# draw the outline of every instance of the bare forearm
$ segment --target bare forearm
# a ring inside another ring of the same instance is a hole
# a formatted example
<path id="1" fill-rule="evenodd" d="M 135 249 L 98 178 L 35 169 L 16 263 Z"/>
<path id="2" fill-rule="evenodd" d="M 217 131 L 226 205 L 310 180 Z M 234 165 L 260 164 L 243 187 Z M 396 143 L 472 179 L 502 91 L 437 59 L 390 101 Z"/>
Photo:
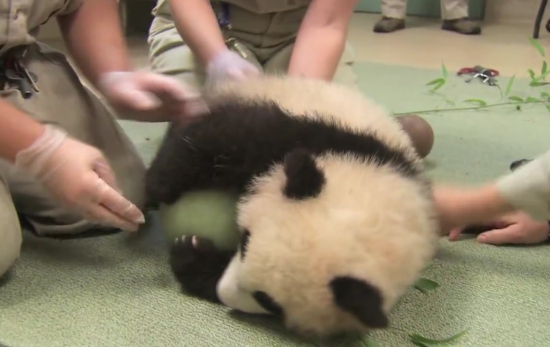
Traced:
<path id="1" fill-rule="evenodd" d="M 131 70 L 125 39 L 122 32 L 118 9 L 118 4 L 116 0 L 86 0 L 79 9 L 68 15 L 58 17 L 58 21 L 66 43 L 75 62 L 86 78 L 96 86 L 101 75 L 107 72 Z"/>
<path id="2" fill-rule="evenodd" d="M 344 32 L 330 28 L 310 28 L 299 33 L 289 66 L 288 73 L 290 75 L 322 79 L 330 81 L 334 76 L 345 48 L 346 36 Z"/>
<path id="3" fill-rule="evenodd" d="M 288 74 L 328 80 L 332 80 L 334 76 L 345 48 L 349 22 L 358 0 L 314 0 L 310 5 L 300 28 L 293 51 L 289 67 Z"/>
<path id="4" fill-rule="evenodd" d="M 456 207 L 457 211 L 461 211 L 464 216 L 464 224 L 471 224 L 482 223 L 514 210 L 516 209 L 508 203 L 498 188 L 495 184 L 490 184 L 475 190 L 473 190 L 465 194 L 465 198 L 456 202 Z"/>
<path id="5" fill-rule="evenodd" d="M 33 120 L 27 115 L 4 100 L 0 100 L 0 157 L 13 163 L 18 152 L 29 147 L 44 131 L 43 125 Z"/>
<path id="6" fill-rule="evenodd" d="M 171 12 L 178 32 L 186 43 L 204 65 L 219 53 L 227 49 L 224 38 L 221 31 L 216 17 L 209 0 L 170 0 Z"/>

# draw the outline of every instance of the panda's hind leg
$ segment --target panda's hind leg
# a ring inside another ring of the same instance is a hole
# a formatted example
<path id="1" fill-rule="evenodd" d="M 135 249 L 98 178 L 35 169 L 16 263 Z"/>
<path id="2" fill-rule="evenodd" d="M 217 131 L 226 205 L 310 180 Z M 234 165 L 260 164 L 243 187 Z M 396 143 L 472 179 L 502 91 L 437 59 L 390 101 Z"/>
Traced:
<path id="1" fill-rule="evenodd" d="M 170 264 L 172 272 L 177 280 L 180 284 L 183 291 L 192 296 L 216 303 L 221 303 L 218 297 L 216 289 L 219 280 L 234 254 L 234 252 L 223 251 L 217 250 L 213 243 L 206 239 L 195 236 L 184 236 L 175 239 L 170 249 Z"/>

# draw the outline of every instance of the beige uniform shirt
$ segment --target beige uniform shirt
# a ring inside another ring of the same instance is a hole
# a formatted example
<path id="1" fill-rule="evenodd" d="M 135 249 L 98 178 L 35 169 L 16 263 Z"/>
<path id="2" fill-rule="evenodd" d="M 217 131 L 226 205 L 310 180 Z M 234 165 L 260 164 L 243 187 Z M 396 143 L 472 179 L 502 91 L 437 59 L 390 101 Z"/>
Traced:
<path id="1" fill-rule="evenodd" d="M 516 170 L 498 181 L 498 187 L 507 201 L 513 206 L 529 214 L 534 218 L 540 221 L 550 221 L 550 150 L 533 161 L 526 164 Z"/>
<path id="2" fill-rule="evenodd" d="M 34 43 L 38 34 L 40 26 L 44 24 L 51 18 L 57 15 L 61 15 L 68 14 L 74 11 L 82 4 L 84 0 L 0 0 L 0 54 L 4 53 L 11 48 L 20 45 L 28 45 Z"/>
<path id="3" fill-rule="evenodd" d="M 228 0 L 223 2 L 236 6 L 257 14 L 264 14 L 288 11 L 309 6 L 312 0 Z M 153 15 L 167 17 L 171 17 L 169 2 L 169 0 L 158 0 L 156 6 L 153 11 Z"/>

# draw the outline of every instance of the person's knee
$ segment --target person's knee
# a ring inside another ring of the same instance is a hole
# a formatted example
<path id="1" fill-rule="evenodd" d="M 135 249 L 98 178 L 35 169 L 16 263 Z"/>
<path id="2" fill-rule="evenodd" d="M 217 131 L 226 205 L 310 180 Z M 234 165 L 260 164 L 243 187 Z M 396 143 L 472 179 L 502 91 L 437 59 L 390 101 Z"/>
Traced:
<path id="1" fill-rule="evenodd" d="M 22 235 L 18 217 L 12 202 L 1 180 L 0 181 L 0 261 L 0 277 L 2 277 L 13 265 L 19 257 L 22 241 Z"/>
<path id="2" fill-rule="evenodd" d="M 4 222 L 0 222 L 0 227 L 4 230 L 0 230 L 0 277 L 2 277 L 14 264 L 19 257 L 21 248 L 22 240 L 22 236 L 21 231 L 19 227 L 15 228 L 8 229 L 4 229 Z"/>
<path id="3" fill-rule="evenodd" d="M 196 86 L 200 83 L 201 75 L 204 75 L 204 69 L 199 62 L 197 57 L 185 43 L 177 31 L 175 27 L 149 35 L 148 39 L 150 67 L 152 72 L 178 77 L 185 75 L 186 82 Z M 193 76 L 192 78 L 186 76 Z"/>

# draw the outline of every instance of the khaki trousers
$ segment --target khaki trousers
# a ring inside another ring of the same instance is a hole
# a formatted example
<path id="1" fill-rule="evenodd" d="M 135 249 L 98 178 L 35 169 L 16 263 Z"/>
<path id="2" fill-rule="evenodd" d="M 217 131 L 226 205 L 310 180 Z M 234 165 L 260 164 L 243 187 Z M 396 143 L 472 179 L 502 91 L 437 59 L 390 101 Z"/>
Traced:
<path id="1" fill-rule="evenodd" d="M 290 60 L 296 36 L 307 8 L 276 13 L 260 14 L 253 13 L 232 5 L 230 22 L 233 28 L 230 32 L 225 33 L 226 38 L 233 38 L 239 43 L 246 56 L 245 58 L 262 70 L 268 73 L 286 73 Z M 151 69 L 156 72 L 174 76 L 185 82 L 200 88 L 204 82 L 204 69 L 179 34 L 170 16 L 158 14 L 153 21 L 148 38 Z M 356 76 L 352 67 L 354 59 L 354 53 L 352 48 L 348 43 L 335 75 L 334 82 L 352 85 L 356 84 Z"/>
<path id="2" fill-rule="evenodd" d="M 451 20 L 468 17 L 468 0 L 441 0 L 441 16 L 443 20 Z M 407 0 L 382 0 L 382 15 L 386 17 L 401 19 L 404 19 L 406 15 L 406 10 Z"/>
<path id="3" fill-rule="evenodd" d="M 12 86 L 0 91 L 0 96 L 39 122 L 53 124 L 64 129 L 73 137 L 94 146 L 102 151 L 112 166 L 123 194 L 140 208 L 144 205 L 143 185 L 145 172 L 145 166 L 134 147 L 112 114 L 100 100 L 88 89 L 84 86 L 64 55 L 43 44 L 37 44 L 29 47 L 23 62 L 27 69 L 37 76 L 37 84 L 40 90 L 29 99 L 23 99 L 19 91 Z M 22 241 L 20 218 L 23 218 L 38 235 L 48 236 L 79 233 L 100 227 L 65 209 L 52 200 L 42 186 L 7 162 L 0 160 L 0 276 L 8 270 L 18 257 Z"/>

